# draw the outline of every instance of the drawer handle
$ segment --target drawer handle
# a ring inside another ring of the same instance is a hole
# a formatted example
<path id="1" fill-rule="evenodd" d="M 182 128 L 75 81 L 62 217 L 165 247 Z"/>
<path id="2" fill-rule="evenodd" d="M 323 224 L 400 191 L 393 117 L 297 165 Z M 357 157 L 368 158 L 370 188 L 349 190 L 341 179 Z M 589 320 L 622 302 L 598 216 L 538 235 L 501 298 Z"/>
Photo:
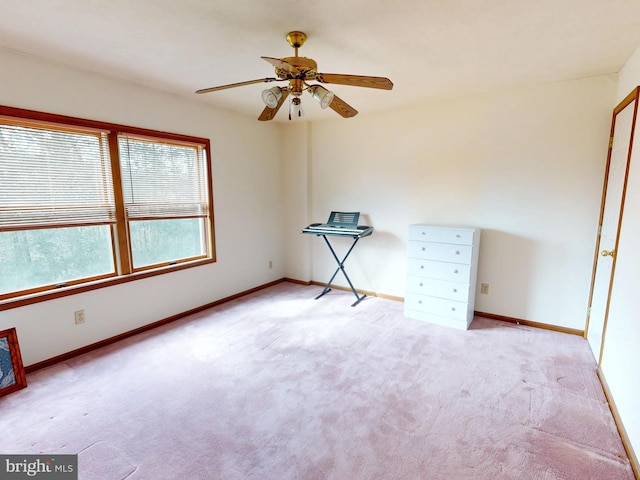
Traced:
<path id="1" fill-rule="evenodd" d="M 458 255 L 460 254 L 460 251 L 456 251 L 455 254 Z"/>
<path id="2" fill-rule="evenodd" d="M 417 302 L 420 304 L 422 304 L 422 301 L 420 300 Z"/>
<path id="3" fill-rule="evenodd" d="M 419 285 L 421 288 L 423 285 L 422 281 Z"/>
<path id="4" fill-rule="evenodd" d="M 455 307 L 452 307 L 451 310 L 454 311 L 455 311 Z"/>
<path id="5" fill-rule="evenodd" d="M 452 272 L 455 274 L 459 273 L 460 272 L 456 269 Z"/>
<path id="6" fill-rule="evenodd" d="M 454 287 L 452 291 L 455 293 L 457 292 L 457 289 L 455 288 Z"/>
<path id="7" fill-rule="evenodd" d="M 424 269 L 424 265 L 422 265 L 421 264 L 420 269 Z"/>
<path id="8" fill-rule="evenodd" d="M 460 238 L 460 234 L 456 234 L 456 238 Z"/>
<path id="9" fill-rule="evenodd" d="M 424 251 L 427 249 L 424 247 L 421 248 L 423 252 Z"/>

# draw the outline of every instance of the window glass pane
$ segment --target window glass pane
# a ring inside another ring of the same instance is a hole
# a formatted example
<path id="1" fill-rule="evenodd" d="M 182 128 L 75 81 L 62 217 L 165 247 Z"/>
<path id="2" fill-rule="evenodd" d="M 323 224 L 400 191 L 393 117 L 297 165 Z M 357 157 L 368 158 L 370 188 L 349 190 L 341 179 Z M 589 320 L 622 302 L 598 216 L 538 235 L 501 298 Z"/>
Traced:
<path id="1" fill-rule="evenodd" d="M 182 259 L 202 256 L 206 254 L 206 250 L 203 219 L 198 218 L 186 219 L 130 221 L 130 234 L 134 269 L 150 265 L 170 262 Z"/>
<path id="2" fill-rule="evenodd" d="M 24 290 L 86 278 L 114 273 L 111 233 L 111 227 L 107 225 L 0 232 L 0 263 L 2 270 L 0 277 L 0 294 Z"/>

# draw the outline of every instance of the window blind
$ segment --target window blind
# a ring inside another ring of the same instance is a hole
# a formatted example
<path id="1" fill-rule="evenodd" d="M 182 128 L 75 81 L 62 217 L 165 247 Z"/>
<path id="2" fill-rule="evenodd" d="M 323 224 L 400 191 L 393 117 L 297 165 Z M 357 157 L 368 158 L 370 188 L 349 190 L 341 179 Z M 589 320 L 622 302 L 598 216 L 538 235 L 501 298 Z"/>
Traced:
<path id="1" fill-rule="evenodd" d="M 0 231 L 72 225 L 115 223 L 115 207 L 107 135 L 106 131 L 83 130 L 47 124 L 27 123 L 0 117 Z"/>
<path id="2" fill-rule="evenodd" d="M 208 211 L 206 173 L 204 149 L 202 145 L 170 143 L 122 134 L 119 138 L 119 147 L 123 195 L 127 217 L 132 220 L 206 217 Z"/>

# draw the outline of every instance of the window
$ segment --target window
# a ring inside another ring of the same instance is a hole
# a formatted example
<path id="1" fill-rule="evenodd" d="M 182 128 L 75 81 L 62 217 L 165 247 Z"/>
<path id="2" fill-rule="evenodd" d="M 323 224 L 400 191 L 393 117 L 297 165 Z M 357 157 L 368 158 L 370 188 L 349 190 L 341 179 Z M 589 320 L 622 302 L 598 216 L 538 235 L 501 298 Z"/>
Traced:
<path id="1" fill-rule="evenodd" d="M 202 257 L 206 255 L 206 225 L 207 211 L 204 148 L 199 145 L 161 143 L 156 140 L 120 135 L 118 140 L 124 202 L 130 236 L 133 269 L 137 269 L 182 258 Z"/>
<path id="2" fill-rule="evenodd" d="M 36 293 L 47 299 L 76 285 L 92 288 L 214 261 L 213 218 L 209 140 L 9 108 L 0 106 L 0 301 Z"/>

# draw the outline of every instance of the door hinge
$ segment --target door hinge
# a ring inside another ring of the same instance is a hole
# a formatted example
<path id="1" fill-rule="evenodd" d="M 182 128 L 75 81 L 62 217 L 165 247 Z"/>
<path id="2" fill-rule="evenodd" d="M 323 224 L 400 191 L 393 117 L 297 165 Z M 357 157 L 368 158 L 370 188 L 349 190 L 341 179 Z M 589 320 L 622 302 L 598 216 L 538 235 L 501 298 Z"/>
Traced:
<path id="1" fill-rule="evenodd" d="M 612 135 L 609 140 L 609 148 L 612 148 L 613 146 L 614 138 Z"/>

